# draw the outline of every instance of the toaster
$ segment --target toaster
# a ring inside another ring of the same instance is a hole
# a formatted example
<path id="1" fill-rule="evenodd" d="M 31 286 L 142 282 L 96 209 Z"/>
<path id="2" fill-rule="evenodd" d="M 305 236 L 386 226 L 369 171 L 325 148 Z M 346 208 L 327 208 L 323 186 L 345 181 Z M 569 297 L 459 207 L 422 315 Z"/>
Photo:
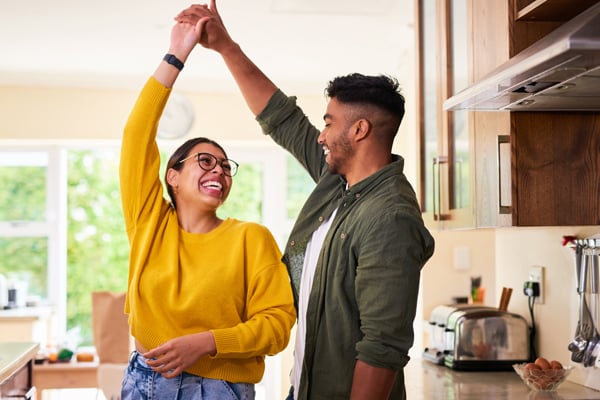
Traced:
<path id="1" fill-rule="evenodd" d="M 435 306 L 430 317 L 430 346 L 424 349 L 423 358 L 439 365 L 444 365 L 454 370 L 477 371 L 512 370 L 512 364 L 530 361 L 531 356 L 530 339 L 530 329 L 527 322 L 522 316 L 495 308 L 479 305 L 463 304 Z"/>

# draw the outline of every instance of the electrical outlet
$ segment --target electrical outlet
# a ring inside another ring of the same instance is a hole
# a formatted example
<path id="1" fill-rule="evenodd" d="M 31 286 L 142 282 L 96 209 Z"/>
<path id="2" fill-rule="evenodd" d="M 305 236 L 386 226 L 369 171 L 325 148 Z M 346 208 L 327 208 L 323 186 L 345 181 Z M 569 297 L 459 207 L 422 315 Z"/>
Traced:
<path id="1" fill-rule="evenodd" d="M 544 266 L 533 266 L 530 268 L 528 280 L 534 282 L 539 282 L 539 296 L 535 298 L 535 304 L 544 304 L 544 296 L 545 292 L 544 281 Z"/>

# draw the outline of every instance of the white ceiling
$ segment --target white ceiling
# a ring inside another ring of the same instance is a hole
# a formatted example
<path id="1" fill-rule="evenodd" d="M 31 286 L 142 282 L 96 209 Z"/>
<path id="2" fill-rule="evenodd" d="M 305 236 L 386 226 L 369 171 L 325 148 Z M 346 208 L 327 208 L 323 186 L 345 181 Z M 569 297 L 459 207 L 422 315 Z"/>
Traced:
<path id="1" fill-rule="evenodd" d="M 138 87 L 155 69 L 168 47 L 169 34 L 174 16 L 192 2 L 179 0 L 0 0 L 0 84 L 90 87 Z M 407 54 L 414 44 L 412 22 L 414 13 L 411 0 L 219 0 L 219 10 L 230 33 L 252 59 L 279 85 L 297 90 L 322 90 L 330 77 L 351 72 L 382 73 L 400 76 L 407 67 L 412 69 L 413 61 Z M 222 61 L 214 52 L 199 47 L 189 59 L 177 85 L 192 90 L 230 90 L 235 88 Z"/>

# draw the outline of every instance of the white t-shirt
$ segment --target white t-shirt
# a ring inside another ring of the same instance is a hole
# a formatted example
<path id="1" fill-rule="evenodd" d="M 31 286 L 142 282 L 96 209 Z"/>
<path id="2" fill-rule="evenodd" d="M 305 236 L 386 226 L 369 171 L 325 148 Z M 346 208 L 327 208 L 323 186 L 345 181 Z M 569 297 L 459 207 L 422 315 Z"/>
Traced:
<path id="1" fill-rule="evenodd" d="M 294 352 L 294 364 L 291 379 L 291 383 L 294 388 L 294 399 L 298 399 L 298 394 L 304 354 L 306 327 L 306 313 L 310 293 L 312 286 L 316 266 L 325 238 L 338 209 L 336 209 L 329 218 L 323 222 L 313 234 L 307 244 L 300 286 L 300 290 L 298 302 L 298 316 Z"/>

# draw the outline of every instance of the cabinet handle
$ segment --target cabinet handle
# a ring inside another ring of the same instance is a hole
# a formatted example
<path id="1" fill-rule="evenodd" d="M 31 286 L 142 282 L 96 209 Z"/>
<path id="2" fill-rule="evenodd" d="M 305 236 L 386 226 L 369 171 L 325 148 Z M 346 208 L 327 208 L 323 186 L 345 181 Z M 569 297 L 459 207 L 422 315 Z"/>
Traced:
<path id="1" fill-rule="evenodd" d="M 37 390 L 35 386 L 32 386 L 27 392 L 25 395 L 25 398 L 28 399 L 35 399 L 37 394 Z"/>
<path id="2" fill-rule="evenodd" d="M 12 393 L 9 392 L 6 396 L 7 397 L 2 397 L 2 399 L 23 399 L 32 400 L 36 398 L 37 391 L 35 386 L 33 386 L 29 389 L 24 393 L 23 394 L 23 390 L 19 389 L 19 390 Z"/>
<path id="3" fill-rule="evenodd" d="M 456 181 L 456 187 L 460 188 L 459 189 L 458 192 L 458 196 L 456 197 L 456 201 L 455 208 L 461 209 L 463 206 L 463 199 L 462 190 L 459 190 L 463 188 L 462 172 L 462 168 L 463 164 L 462 159 L 456 159 L 455 163 L 454 163 L 456 171 L 455 176 L 454 174 Z"/>
<path id="4" fill-rule="evenodd" d="M 497 135 L 497 154 L 498 176 L 498 214 L 511 214 L 512 205 L 511 198 L 511 180 L 510 178 L 511 174 L 510 139 L 510 135 Z M 507 185 L 503 185 L 503 181 L 508 180 Z"/>
<path id="5" fill-rule="evenodd" d="M 448 156 L 439 156 L 433 158 L 432 170 L 433 196 L 433 217 L 434 221 L 448 220 L 450 216 L 442 214 L 441 209 L 441 169 L 440 165 L 448 163 Z M 436 177 L 437 179 L 437 186 L 436 183 Z"/>

